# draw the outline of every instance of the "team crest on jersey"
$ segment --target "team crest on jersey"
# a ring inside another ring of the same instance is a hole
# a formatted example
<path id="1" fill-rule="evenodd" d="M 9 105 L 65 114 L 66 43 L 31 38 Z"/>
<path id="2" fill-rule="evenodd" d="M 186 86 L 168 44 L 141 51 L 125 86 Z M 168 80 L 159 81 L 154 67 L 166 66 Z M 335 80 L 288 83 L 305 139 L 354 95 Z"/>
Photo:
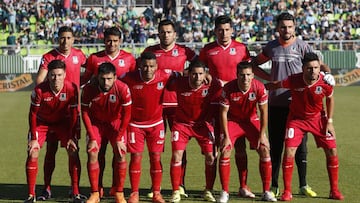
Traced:
<path id="1" fill-rule="evenodd" d="M 74 64 L 78 64 L 79 62 L 79 60 L 77 56 L 73 56 L 72 59 L 72 60 Z"/>
<path id="2" fill-rule="evenodd" d="M 204 89 L 202 92 L 202 97 L 206 97 L 208 93 L 208 89 Z"/>
<path id="3" fill-rule="evenodd" d="M 65 101 L 66 99 L 66 93 L 61 93 L 59 99 L 61 101 Z"/>
<path id="4" fill-rule="evenodd" d="M 175 57 L 179 55 L 179 53 L 177 49 L 173 49 L 172 52 L 172 56 L 176 56 Z"/>
<path id="5" fill-rule="evenodd" d="M 124 67 L 125 65 L 125 61 L 122 59 L 120 59 L 118 64 L 120 67 Z"/>
<path id="6" fill-rule="evenodd" d="M 256 94 L 254 92 L 250 92 L 249 95 L 249 100 L 252 101 L 256 100 Z"/>
<path id="7" fill-rule="evenodd" d="M 160 90 L 164 88 L 164 86 L 163 82 L 159 82 L 157 85 L 157 89 Z"/>
<path id="8" fill-rule="evenodd" d="M 315 90 L 316 95 L 317 94 L 321 94 L 322 92 L 322 87 L 321 86 L 317 86 Z"/>
<path id="9" fill-rule="evenodd" d="M 114 94 L 110 94 L 109 99 L 109 100 L 111 103 L 115 103 L 116 101 L 116 96 Z"/>
<path id="10" fill-rule="evenodd" d="M 234 48 L 230 48 L 230 50 L 229 54 L 232 55 L 236 55 L 236 49 Z"/>

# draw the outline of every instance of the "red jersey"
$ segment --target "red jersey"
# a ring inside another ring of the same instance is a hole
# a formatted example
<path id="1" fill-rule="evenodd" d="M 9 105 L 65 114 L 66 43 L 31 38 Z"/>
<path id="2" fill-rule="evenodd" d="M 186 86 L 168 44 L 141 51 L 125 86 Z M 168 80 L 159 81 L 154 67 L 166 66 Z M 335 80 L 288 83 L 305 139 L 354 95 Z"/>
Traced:
<path id="1" fill-rule="evenodd" d="M 160 44 L 152 46 L 150 46 L 145 49 L 144 52 L 147 51 L 153 52 L 156 56 L 157 59 L 158 69 L 170 69 L 177 72 L 183 72 L 185 65 L 186 61 L 192 61 L 196 57 L 196 53 L 194 51 L 187 47 L 182 45 L 176 44 L 174 46 L 171 50 L 165 50 L 161 48 Z M 163 105 L 166 106 L 176 106 L 177 104 L 176 93 L 165 90 L 164 96 L 163 99 Z"/>
<path id="2" fill-rule="evenodd" d="M 44 69 L 48 70 L 48 64 L 52 61 L 57 59 L 58 60 L 62 60 L 66 65 L 66 77 L 65 79 L 76 84 L 79 89 L 80 85 L 80 75 L 81 67 L 85 65 L 86 61 L 86 57 L 85 55 L 80 49 L 72 48 L 69 55 L 65 55 L 58 51 L 58 49 L 54 49 L 43 55 L 41 61 L 39 69 Z"/>
<path id="3" fill-rule="evenodd" d="M 171 74 L 171 70 L 156 70 L 155 74 L 153 79 L 147 82 L 142 80 L 140 71 L 135 71 L 127 73 L 121 80 L 125 82 L 129 87 L 132 97 L 133 104 L 132 105 L 132 109 L 130 125 L 137 127 L 144 128 L 151 127 L 159 124 L 163 121 L 162 118 L 162 99 L 165 86 Z"/>
<path id="4" fill-rule="evenodd" d="M 75 125 L 78 113 L 77 109 L 78 103 L 78 89 L 76 85 L 68 81 L 64 81 L 64 87 L 56 94 L 51 90 L 50 85 L 48 80 L 36 86 L 32 92 L 31 99 L 31 106 L 29 115 L 30 131 L 33 137 L 36 135 L 35 131 L 37 124 L 38 119 L 43 123 L 49 124 L 50 125 L 66 121 L 70 119 L 71 123 L 71 126 Z"/>
<path id="5" fill-rule="evenodd" d="M 236 68 L 237 64 L 242 61 L 250 58 L 250 54 L 246 46 L 242 43 L 233 40 L 225 47 L 221 45 L 216 41 L 210 43 L 204 46 L 204 47 L 200 52 L 199 59 L 209 68 L 209 72 L 212 76 L 221 80 L 222 81 L 227 82 L 236 79 L 236 72 L 237 74 Z"/>
<path id="6" fill-rule="evenodd" d="M 289 118 L 296 119 L 301 119 L 303 120 L 318 117 L 320 117 L 321 113 L 323 109 L 323 97 L 331 97 L 333 93 L 333 86 L 329 85 L 323 80 L 323 77 L 320 73 L 318 80 L 314 84 L 310 85 L 305 84 L 303 77 L 303 73 L 299 73 L 290 76 L 286 79 L 282 81 L 282 87 L 290 89 L 292 99 L 290 105 L 290 109 Z"/>
<path id="7" fill-rule="evenodd" d="M 176 108 L 175 119 L 176 122 L 192 124 L 205 121 L 209 121 L 211 115 L 210 106 L 211 102 L 216 100 L 220 96 L 221 92 L 221 83 L 217 80 L 213 80 L 211 84 L 204 84 L 196 90 L 190 87 L 189 77 L 181 77 L 183 78 L 176 79 L 174 83 L 169 86 L 169 90 L 175 90 L 177 94 L 178 102 L 178 107 Z"/>
<path id="8" fill-rule="evenodd" d="M 233 80 L 228 83 L 223 87 L 223 91 L 221 100 L 220 104 L 226 107 L 229 107 L 228 115 L 228 119 L 235 122 L 252 120 L 258 118 L 257 111 L 257 104 L 262 105 L 268 103 L 268 97 L 267 92 L 264 86 L 259 80 L 253 79 L 250 87 L 248 91 L 244 92 L 239 89 L 237 82 L 237 80 Z"/>
<path id="9" fill-rule="evenodd" d="M 134 56 L 133 55 L 125 51 L 121 50 L 119 51 L 118 55 L 113 58 L 110 56 L 106 54 L 105 50 L 89 55 L 86 65 L 86 71 L 90 73 L 92 73 L 92 75 L 97 75 L 99 65 L 105 62 L 109 62 L 113 64 L 116 68 L 116 75 L 119 77 L 130 71 L 136 70 L 135 69 L 136 64 Z"/>

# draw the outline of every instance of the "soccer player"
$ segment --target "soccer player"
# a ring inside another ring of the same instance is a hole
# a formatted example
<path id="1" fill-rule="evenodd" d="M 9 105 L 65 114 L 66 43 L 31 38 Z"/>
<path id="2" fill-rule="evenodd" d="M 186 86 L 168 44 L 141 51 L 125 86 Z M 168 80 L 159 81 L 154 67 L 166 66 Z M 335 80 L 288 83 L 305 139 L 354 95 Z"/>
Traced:
<path id="1" fill-rule="evenodd" d="M 205 65 L 199 61 L 193 61 L 188 68 L 188 74 L 189 76 L 176 79 L 170 82 L 168 88 L 176 92 L 178 101 L 178 106 L 176 109 L 174 124 L 172 130 L 172 157 L 170 166 L 170 170 L 173 192 L 170 202 L 180 202 L 181 198 L 180 186 L 181 182 L 181 165 L 183 153 L 189 140 L 194 137 L 198 142 L 205 157 L 205 168 L 206 190 L 212 190 L 213 185 L 212 180 L 215 174 L 213 170 L 217 170 L 214 166 L 213 141 L 214 141 L 213 128 L 208 122 L 211 121 L 212 117 L 209 110 L 211 102 L 216 100 L 220 96 L 221 90 L 221 86 L 219 80 L 213 80 L 211 84 L 205 84 L 206 74 Z"/>
<path id="2" fill-rule="evenodd" d="M 230 158 L 233 146 L 236 140 L 242 137 L 246 137 L 249 141 L 252 149 L 256 149 L 259 155 L 259 168 L 263 186 L 263 191 L 262 200 L 275 202 L 277 201 L 274 195 L 270 190 L 271 172 L 271 166 L 269 142 L 266 135 L 267 117 L 267 102 L 268 98 L 266 90 L 263 84 L 254 78 L 254 74 L 252 71 L 252 67 L 251 60 L 247 60 L 239 63 L 237 66 L 237 79 L 233 80 L 225 85 L 223 89 L 220 111 L 220 122 L 223 135 L 220 147 L 221 151 L 219 169 L 220 178 L 222 185 L 222 190 L 218 202 L 227 203 L 229 199 Z M 259 109 L 260 119 L 257 114 L 257 107 Z"/>
<path id="3" fill-rule="evenodd" d="M 87 165 L 89 178 L 91 187 L 91 195 L 86 203 L 96 203 L 100 201 L 99 184 L 98 185 L 100 171 L 98 159 L 98 154 L 102 143 L 102 139 L 108 139 L 113 148 L 114 158 L 113 169 L 114 171 L 113 176 L 115 192 L 115 197 L 116 203 L 126 203 L 123 191 L 126 174 L 127 166 L 125 157 L 126 153 L 126 129 L 129 123 L 131 115 L 131 98 L 130 91 L 127 85 L 116 79 L 116 68 L 112 63 L 104 62 L 98 68 L 98 73 L 96 79 L 86 85 L 83 90 L 82 95 L 82 118 L 87 131 L 87 143 L 88 161 Z"/>
<path id="4" fill-rule="evenodd" d="M 291 184 L 294 158 L 296 151 L 302 140 L 304 133 L 308 132 L 313 133 L 317 146 L 323 148 L 326 156 L 326 162 L 328 174 L 330 182 L 330 199 L 340 200 L 344 199 L 338 188 L 338 170 L 339 164 L 336 146 L 336 138 L 333 123 L 334 106 L 333 87 L 324 81 L 324 77 L 320 72 L 320 68 L 321 64 L 319 58 L 315 53 L 310 52 L 305 54 L 302 63 L 302 73 L 292 75 L 281 81 L 277 81 L 267 84 L 267 88 L 271 89 L 278 88 L 285 88 L 290 89 L 292 100 L 290 106 L 290 110 L 286 124 L 285 139 L 285 149 L 282 166 L 283 169 L 284 191 L 281 197 L 281 201 L 290 201 L 292 198 Z M 324 105 L 323 99 L 327 100 Z"/>
<path id="5" fill-rule="evenodd" d="M 34 89 L 31 96 L 31 103 L 29 117 L 29 125 L 30 125 L 28 141 L 28 155 L 26 163 L 26 172 L 29 198 L 24 203 L 29 203 L 36 202 L 35 195 L 35 186 L 38 169 L 38 162 L 39 152 L 45 141 L 56 143 L 60 140 L 61 147 L 65 147 L 68 153 L 69 163 L 69 172 L 73 189 L 78 186 L 79 174 L 78 172 L 80 164 L 78 152 L 78 147 L 76 129 L 76 123 L 78 114 L 78 89 L 76 85 L 66 80 L 66 64 L 61 60 L 52 60 L 47 67 L 47 79 L 43 82 L 37 85 Z M 74 193 L 74 203 L 81 198 L 77 198 L 80 193 Z"/>
<path id="6" fill-rule="evenodd" d="M 69 81 L 75 84 L 80 91 L 80 72 L 81 68 L 86 62 L 86 57 L 84 53 L 79 49 L 73 48 L 74 36 L 72 28 L 67 26 L 59 27 L 58 34 L 58 47 L 53 49 L 47 53 L 43 54 L 41 61 L 36 80 L 36 84 L 39 84 L 45 80 L 47 76 L 48 72 L 48 66 L 51 61 L 56 60 L 62 60 L 66 65 L 66 76 L 65 80 Z M 36 198 L 41 201 L 51 198 L 51 180 L 53 172 L 55 168 L 55 158 L 58 147 L 58 143 L 56 140 L 55 142 L 47 141 L 46 155 L 44 161 L 44 187 L 41 195 Z M 80 198 L 84 199 L 86 196 L 80 195 L 79 188 L 79 180 L 73 180 L 71 191 L 71 195 L 75 198 Z M 81 168 L 80 160 L 75 163 L 74 169 L 77 173 L 76 177 L 80 178 Z M 80 126 L 80 115 L 78 115 L 77 124 L 77 138 L 80 139 L 80 133 L 81 135 Z M 80 114 L 80 105 L 78 108 Z"/>
<path id="7" fill-rule="evenodd" d="M 139 203 L 139 188 L 141 173 L 141 164 L 145 141 L 149 152 L 150 164 L 150 173 L 152 184 L 153 195 L 152 200 L 153 203 L 163 203 L 165 202 L 160 192 L 162 177 L 161 153 L 163 152 L 165 139 L 164 125 L 162 117 L 162 99 L 165 86 L 171 75 L 172 70 L 158 70 L 157 65 L 156 56 L 151 52 L 142 52 L 140 59 L 140 70 L 127 73 L 124 78 L 120 79 L 128 85 L 131 92 L 133 104 L 132 107 L 131 119 L 128 130 L 128 150 L 131 154 L 129 169 L 131 188 L 131 194 L 128 200 L 128 203 Z"/>
<path id="8" fill-rule="evenodd" d="M 249 51 L 245 45 L 232 39 L 233 27 L 231 18 L 225 15 L 217 17 L 215 21 L 215 28 L 214 30 L 217 40 L 208 44 L 200 51 L 199 58 L 209 69 L 210 76 L 220 80 L 224 86 L 226 83 L 235 79 L 237 74 L 236 67 L 239 62 L 249 59 L 250 57 Z M 245 138 L 237 139 L 235 151 L 235 156 L 239 177 L 240 186 L 239 191 L 239 195 L 242 197 L 254 198 L 255 196 L 250 190 L 246 183 L 247 179 L 247 157 L 245 145 Z M 216 139 L 216 145 L 219 145 L 219 125 L 218 112 L 220 107 L 217 105 L 211 109 L 214 109 L 215 120 L 214 131 Z M 211 193 L 208 193 L 209 199 L 213 199 Z"/>
<path id="9" fill-rule="evenodd" d="M 196 53 L 189 48 L 182 45 L 176 44 L 176 38 L 177 34 L 175 30 L 175 24 L 170 20 L 166 19 L 161 21 L 158 26 L 158 30 L 160 42 L 159 44 L 147 47 L 143 52 L 153 52 L 156 56 L 158 67 L 159 70 L 170 69 L 174 71 L 180 72 L 184 72 L 185 64 L 187 61 L 190 62 L 197 58 Z M 171 92 L 165 89 L 163 100 L 163 116 L 165 131 L 166 133 L 166 122 L 171 131 L 175 114 L 175 110 L 177 105 L 176 92 Z M 186 151 L 184 151 L 183 159 L 182 164 L 181 181 L 180 192 L 183 197 L 187 197 L 185 190 L 185 173 L 187 160 L 186 159 Z M 153 194 L 149 193 L 150 197 Z"/>
<path id="10" fill-rule="evenodd" d="M 305 53 L 312 51 L 311 47 L 305 42 L 295 36 L 295 19 L 290 13 L 281 13 L 277 18 L 276 30 L 280 35 L 278 39 L 268 42 L 262 52 L 258 55 L 254 61 L 254 74 L 265 80 L 272 81 L 282 80 L 291 75 L 302 72 L 302 65 L 301 61 Z M 286 121 L 289 110 L 290 96 L 290 91 L 285 89 L 274 90 L 269 92 L 269 120 L 268 127 L 270 147 L 271 148 L 270 152 L 272 164 L 272 190 L 276 196 L 280 195 L 278 184 L 279 169 L 281 162 L 281 156 L 283 149 L 284 138 Z M 306 180 L 307 150 L 306 144 L 307 140 L 307 135 L 304 135 L 302 143 L 299 147 L 295 156 L 299 177 L 299 193 L 311 197 L 316 197 L 317 195 L 307 184 Z M 264 63 L 271 60 L 272 64 L 270 74 L 257 66 Z M 326 65 L 322 63 L 320 68 L 324 71 L 328 72 L 331 70 Z"/>
<path id="11" fill-rule="evenodd" d="M 119 77 L 130 71 L 135 70 L 136 63 L 135 59 L 132 54 L 120 49 L 121 39 L 122 34 L 118 27 L 110 27 L 105 30 L 104 34 L 104 38 L 105 50 L 100 51 L 96 53 L 91 54 L 88 58 L 86 65 L 85 73 L 81 76 L 81 84 L 84 84 L 93 77 L 97 75 L 99 65 L 105 62 L 109 62 L 113 64 L 116 68 L 116 73 L 117 77 Z M 105 159 L 106 149 L 108 141 L 106 138 L 102 138 L 101 148 L 99 154 L 100 174 L 99 178 L 100 194 L 101 198 L 104 194 L 103 185 L 103 175 L 105 167 Z M 110 191 L 110 195 L 114 195 L 113 187 Z M 114 187 L 114 179 L 112 184 Z M 114 157 L 113 162 L 114 164 Z"/>

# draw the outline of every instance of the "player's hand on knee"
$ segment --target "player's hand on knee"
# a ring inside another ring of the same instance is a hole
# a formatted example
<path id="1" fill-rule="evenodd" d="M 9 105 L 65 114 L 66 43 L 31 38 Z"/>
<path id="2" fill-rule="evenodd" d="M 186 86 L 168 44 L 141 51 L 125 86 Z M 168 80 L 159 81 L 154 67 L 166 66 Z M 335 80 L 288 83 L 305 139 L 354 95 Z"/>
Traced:
<path id="1" fill-rule="evenodd" d="M 69 139 L 66 146 L 67 151 L 72 152 L 74 152 L 78 150 L 77 144 L 76 143 L 73 139 Z"/>
<path id="2" fill-rule="evenodd" d="M 220 149 L 222 153 L 223 153 L 228 150 L 231 150 L 232 149 L 232 145 L 230 139 L 227 137 L 223 137 L 225 138 L 221 140 Z"/>
<path id="3" fill-rule="evenodd" d="M 320 73 L 324 76 L 323 80 L 328 84 L 332 86 L 335 86 L 336 84 L 336 82 L 334 76 L 331 74 L 326 72 L 322 72 Z"/>
<path id="4" fill-rule="evenodd" d="M 270 145 L 267 137 L 266 134 L 263 134 L 259 136 L 258 142 L 257 149 L 259 149 L 261 145 L 268 149 L 270 149 Z"/>
<path id="5" fill-rule="evenodd" d="M 90 140 L 88 143 L 87 148 L 87 152 L 95 152 L 99 151 L 99 148 L 97 142 L 94 140 Z"/>
<path id="6" fill-rule="evenodd" d="M 34 152 L 35 150 L 39 150 L 40 148 L 40 146 L 38 140 L 30 140 L 28 143 L 28 153 L 30 154 Z"/>
<path id="7" fill-rule="evenodd" d="M 122 141 L 117 141 L 116 144 L 117 149 L 121 157 L 124 153 L 122 152 L 126 152 L 127 148 L 126 149 L 126 144 Z"/>

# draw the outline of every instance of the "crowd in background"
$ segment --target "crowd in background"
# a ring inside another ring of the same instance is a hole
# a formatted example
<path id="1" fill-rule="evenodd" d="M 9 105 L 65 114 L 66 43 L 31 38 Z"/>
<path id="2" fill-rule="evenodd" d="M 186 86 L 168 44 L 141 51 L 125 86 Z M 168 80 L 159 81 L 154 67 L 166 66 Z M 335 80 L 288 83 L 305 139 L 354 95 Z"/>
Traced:
<path id="1" fill-rule="evenodd" d="M 274 29 L 276 16 L 281 12 L 288 11 L 296 17 L 297 23 L 297 35 L 304 40 L 353 40 L 360 39 L 360 5 L 358 0 L 295 0 L 291 1 L 275 0 L 242 1 L 238 0 L 212 1 L 203 1 L 202 5 L 196 1 L 191 0 L 177 12 L 173 9 L 166 12 L 161 8 L 149 6 L 142 12 L 137 12 L 133 6 L 126 7 L 110 4 L 105 8 L 101 7 L 80 8 L 76 0 L 3 0 L 0 9 L 0 32 L 18 33 L 17 43 L 24 45 L 33 43 L 39 40 L 45 40 L 51 42 L 56 42 L 58 28 L 64 25 L 72 26 L 76 37 L 76 43 L 102 43 L 105 28 L 117 25 L 123 32 L 125 43 L 144 43 L 157 40 L 157 25 L 161 18 L 167 18 L 173 20 L 177 26 L 178 42 L 201 42 L 206 43 L 214 38 L 213 28 L 214 20 L 217 16 L 225 14 L 232 17 L 235 31 L 234 37 L 243 42 L 268 41 L 276 38 L 277 34 Z"/>

